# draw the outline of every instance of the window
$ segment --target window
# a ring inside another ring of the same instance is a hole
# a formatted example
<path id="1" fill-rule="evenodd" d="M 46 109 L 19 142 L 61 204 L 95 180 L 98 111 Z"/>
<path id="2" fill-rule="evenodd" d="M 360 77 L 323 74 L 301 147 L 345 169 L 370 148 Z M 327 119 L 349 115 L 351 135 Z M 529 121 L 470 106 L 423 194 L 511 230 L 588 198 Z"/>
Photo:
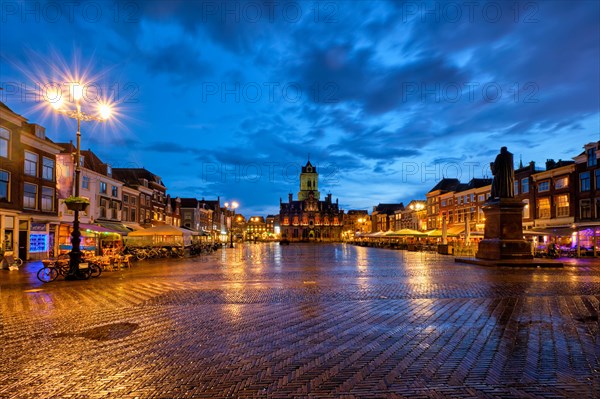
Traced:
<path id="1" fill-rule="evenodd" d="M 539 218 L 550 218 L 550 198 L 540 198 L 537 203 L 538 217 Z"/>
<path id="2" fill-rule="evenodd" d="M 43 157 L 42 174 L 43 179 L 51 181 L 54 181 L 55 160 L 49 158 Z"/>
<path id="3" fill-rule="evenodd" d="M 114 197 L 118 197 L 118 187 L 116 186 L 112 186 L 112 196 Z"/>
<path id="4" fill-rule="evenodd" d="M 485 200 L 485 195 L 481 194 L 479 195 L 478 196 L 478 202 L 484 202 Z"/>
<path id="5" fill-rule="evenodd" d="M 24 183 L 24 190 L 23 207 L 25 208 L 32 209 L 36 209 L 37 205 L 37 186 L 33 184 L 28 183 Z"/>
<path id="6" fill-rule="evenodd" d="M 121 219 L 123 221 L 128 221 L 129 213 L 129 208 L 127 207 L 123 207 Z"/>
<path id="7" fill-rule="evenodd" d="M 0 157 L 8 158 L 9 154 L 10 134 L 8 130 L 4 128 L 0 128 Z"/>
<path id="8" fill-rule="evenodd" d="M 46 187 L 42 187 L 41 207 L 42 211 L 46 211 L 51 212 L 54 210 L 54 189 L 52 188 Z"/>
<path id="9" fill-rule="evenodd" d="M 107 192 L 107 183 L 105 182 L 100 182 L 99 185 L 100 189 L 100 193 L 102 194 L 106 194 Z"/>
<path id="10" fill-rule="evenodd" d="M 444 199 L 442 200 L 441 201 L 441 206 L 444 207 L 446 206 L 446 200 Z"/>
<path id="11" fill-rule="evenodd" d="M 529 199 L 528 199 L 523 200 L 523 201 L 525 205 L 523 209 L 523 219 L 528 219 L 530 216 L 530 212 Z"/>
<path id="12" fill-rule="evenodd" d="M 521 184 L 522 192 L 524 194 L 529 192 L 529 178 L 524 178 L 521 180 Z"/>
<path id="13" fill-rule="evenodd" d="M 555 196 L 556 216 L 557 217 L 565 217 L 569 216 L 569 199 L 567 194 L 565 194 L 561 195 Z"/>
<path id="14" fill-rule="evenodd" d="M 581 192 L 590 191 L 591 187 L 590 186 L 590 173 L 588 172 L 582 172 L 584 173 L 580 173 L 580 190 Z"/>
<path id="15" fill-rule="evenodd" d="M 592 213 L 591 200 L 589 199 L 585 199 L 580 201 L 580 218 L 583 219 L 589 219 L 592 217 Z"/>
<path id="16" fill-rule="evenodd" d="M 595 166 L 597 163 L 596 153 L 596 149 L 595 148 L 591 148 L 587 150 L 587 166 Z"/>
<path id="17" fill-rule="evenodd" d="M 130 220 L 134 222 L 137 220 L 136 217 L 136 210 L 135 208 L 131 208 L 130 211 L 130 216 L 131 216 Z"/>
<path id="18" fill-rule="evenodd" d="M 130 201 L 131 205 L 135 206 L 137 201 L 136 202 L 136 197 L 132 196 L 131 198 L 130 196 Z"/>
<path id="19" fill-rule="evenodd" d="M 99 217 L 104 218 L 108 217 L 107 216 L 107 209 L 109 205 L 108 199 L 102 198 L 100 200 L 99 215 Z"/>
<path id="20" fill-rule="evenodd" d="M 10 176 L 9 172 L 2 170 L 0 170 L 0 201 L 9 201 L 10 185 Z"/>
<path id="21" fill-rule="evenodd" d="M 25 152 L 25 159 L 24 163 L 25 169 L 25 174 L 31 176 L 37 176 L 38 155 L 37 154 L 26 151 Z"/>
<path id="22" fill-rule="evenodd" d="M 90 185 L 90 178 L 87 176 L 83 176 L 82 181 L 82 188 L 87 189 L 89 189 Z"/>
<path id="23" fill-rule="evenodd" d="M 516 180 L 514 182 L 514 195 L 518 195 L 519 193 L 519 182 L 520 181 Z"/>
<path id="24" fill-rule="evenodd" d="M 596 198 L 595 201 L 595 212 L 596 218 L 600 218 L 600 198 Z"/>
<path id="25" fill-rule="evenodd" d="M 142 193 L 140 196 L 140 203 L 141 205 L 145 205 L 145 197 Z"/>
<path id="26" fill-rule="evenodd" d="M 561 189 L 567 187 L 568 187 L 568 177 L 562 177 L 555 180 L 555 189 Z"/>
<path id="27" fill-rule="evenodd" d="M 545 182 L 540 182 L 538 185 L 538 191 L 541 192 L 549 191 L 549 181 L 543 181 Z"/>
<path id="28" fill-rule="evenodd" d="M 123 194 L 123 203 L 128 204 L 129 202 L 129 196 L 127 194 Z"/>

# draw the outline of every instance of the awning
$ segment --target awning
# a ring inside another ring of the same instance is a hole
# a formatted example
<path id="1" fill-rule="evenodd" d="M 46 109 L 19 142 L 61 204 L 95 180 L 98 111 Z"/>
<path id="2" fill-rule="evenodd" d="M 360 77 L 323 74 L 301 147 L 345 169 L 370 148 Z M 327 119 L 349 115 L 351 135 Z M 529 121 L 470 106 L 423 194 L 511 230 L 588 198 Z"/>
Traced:
<path id="1" fill-rule="evenodd" d="M 448 236 L 452 236 L 456 235 L 457 236 L 465 231 L 465 226 L 463 225 L 459 226 L 454 226 L 448 227 L 447 232 Z"/>
<path id="2" fill-rule="evenodd" d="M 118 233 L 124 235 L 126 235 L 132 231 L 132 230 L 125 226 L 124 224 L 120 223 L 111 222 L 97 221 L 96 224 L 100 226 Z"/>
<path id="3" fill-rule="evenodd" d="M 79 227 L 80 231 L 83 230 L 88 230 L 100 233 L 114 233 L 119 234 L 119 232 L 105 227 L 93 224 L 79 223 Z M 74 223 L 68 222 L 64 223 L 61 224 L 67 225 L 72 227 Z"/>
<path id="4" fill-rule="evenodd" d="M 131 231 L 136 231 L 144 229 L 144 228 L 137 223 L 128 222 L 124 222 L 123 225 Z"/>
<path id="5" fill-rule="evenodd" d="M 426 232 L 427 236 L 432 237 L 442 237 L 442 230 L 440 229 L 436 229 L 428 232 Z M 446 234 L 447 237 L 457 237 L 458 235 L 458 233 L 451 232 L 449 228 Z"/>
<path id="6" fill-rule="evenodd" d="M 543 233 L 540 235 L 560 236 L 564 237 L 567 236 L 571 236 L 575 231 L 575 229 L 574 229 L 569 226 L 559 226 L 552 228 L 550 227 L 541 229 L 537 227 L 535 231 Z"/>

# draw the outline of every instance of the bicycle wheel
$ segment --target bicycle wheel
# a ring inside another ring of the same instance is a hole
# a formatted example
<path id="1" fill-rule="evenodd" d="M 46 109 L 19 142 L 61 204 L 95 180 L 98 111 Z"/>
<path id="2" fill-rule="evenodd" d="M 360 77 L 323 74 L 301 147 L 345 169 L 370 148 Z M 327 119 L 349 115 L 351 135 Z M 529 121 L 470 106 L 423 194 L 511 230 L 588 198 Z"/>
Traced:
<path id="1" fill-rule="evenodd" d="M 37 276 L 38 279 L 43 282 L 49 282 L 54 281 L 57 277 L 59 273 L 58 272 L 54 267 L 43 267 L 38 271 Z"/>
<path id="2" fill-rule="evenodd" d="M 92 274 L 92 271 L 90 267 L 86 268 L 77 270 L 76 275 L 77 279 L 82 280 L 86 280 L 90 278 Z"/>
<path id="3" fill-rule="evenodd" d="M 99 277 L 102 273 L 103 270 L 102 269 L 100 265 L 93 263 L 91 264 L 90 265 L 91 277 Z"/>
<path id="4" fill-rule="evenodd" d="M 19 267 L 22 266 L 23 262 L 23 260 L 17 257 L 18 258 L 14 258 L 14 260 L 15 264 Z"/>

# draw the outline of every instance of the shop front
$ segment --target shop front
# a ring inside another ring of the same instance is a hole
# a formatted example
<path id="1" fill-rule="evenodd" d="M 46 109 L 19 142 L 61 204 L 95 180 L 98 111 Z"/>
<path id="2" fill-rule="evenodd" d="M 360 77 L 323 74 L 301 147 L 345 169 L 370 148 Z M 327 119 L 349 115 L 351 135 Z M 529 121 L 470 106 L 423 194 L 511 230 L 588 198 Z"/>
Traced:
<path id="1" fill-rule="evenodd" d="M 115 231 L 98 225 L 80 223 L 80 228 L 81 238 L 80 249 L 84 256 L 97 256 L 101 255 L 107 250 L 115 250 L 122 247 L 122 235 Z M 70 252 L 72 248 L 71 239 L 71 234 L 73 230 L 72 223 L 64 223 L 59 226 L 56 245 L 57 255 Z"/>

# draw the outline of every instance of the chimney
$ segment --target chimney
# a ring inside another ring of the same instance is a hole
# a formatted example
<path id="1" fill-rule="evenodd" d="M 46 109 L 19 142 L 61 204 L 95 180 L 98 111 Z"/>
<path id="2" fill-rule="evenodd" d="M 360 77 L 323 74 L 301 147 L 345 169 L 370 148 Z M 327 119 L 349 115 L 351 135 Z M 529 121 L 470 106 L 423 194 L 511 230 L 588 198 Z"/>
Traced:
<path id="1" fill-rule="evenodd" d="M 292 203 L 293 199 L 293 194 L 291 193 L 288 194 L 289 203 Z"/>
<path id="2" fill-rule="evenodd" d="M 556 162 L 552 159 L 547 159 L 546 162 L 546 170 L 550 170 L 554 168 L 556 164 Z"/>

